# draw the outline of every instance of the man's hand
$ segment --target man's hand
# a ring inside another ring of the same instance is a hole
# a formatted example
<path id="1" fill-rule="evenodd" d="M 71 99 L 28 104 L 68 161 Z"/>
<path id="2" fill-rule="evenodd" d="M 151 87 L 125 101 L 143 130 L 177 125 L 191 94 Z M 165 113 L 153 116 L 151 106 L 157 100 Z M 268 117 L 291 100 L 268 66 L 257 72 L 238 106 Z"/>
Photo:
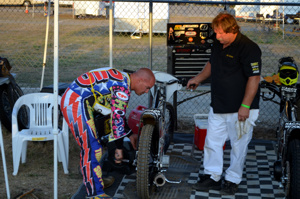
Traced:
<path id="1" fill-rule="evenodd" d="M 193 90 L 197 88 L 199 84 L 196 80 L 197 79 L 193 78 L 189 80 L 187 84 L 186 89 L 188 89 Z"/>
<path id="2" fill-rule="evenodd" d="M 137 145 L 138 135 L 133 133 L 129 138 L 132 145 L 135 151 L 136 149 L 137 151 Z"/>
<path id="3" fill-rule="evenodd" d="M 115 163 L 120 164 L 122 161 L 123 157 L 123 153 L 122 149 L 116 149 L 115 152 Z"/>
<path id="4" fill-rule="evenodd" d="M 241 121 L 245 121 L 248 117 L 249 119 L 250 109 L 246 108 L 241 106 L 239 109 L 238 114 L 238 120 Z"/>

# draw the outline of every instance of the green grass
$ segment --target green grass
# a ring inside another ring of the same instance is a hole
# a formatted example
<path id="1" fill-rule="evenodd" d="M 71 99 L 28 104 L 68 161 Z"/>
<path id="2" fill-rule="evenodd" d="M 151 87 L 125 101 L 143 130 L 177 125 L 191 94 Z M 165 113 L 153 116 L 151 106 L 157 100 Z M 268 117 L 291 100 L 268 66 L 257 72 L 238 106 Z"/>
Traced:
<path id="1" fill-rule="evenodd" d="M 60 17 L 59 30 L 59 74 L 61 82 L 71 82 L 78 76 L 87 71 L 96 68 L 109 66 L 109 58 L 110 54 L 109 43 L 109 20 L 101 19 L 86 20 L 82 19 L 73 19 L 71 15 L 64 15 Z M 39 87 L 40 83 L 43 62 L 46 24 L 46 20 L 42 12 L 33 16 L 20 13 L 0 12 L 0 17 L 2 24 L 0 27 L 1 35 L 1 45 L 0 50 L 1 56 L 6 57 L 9 59 L 13 67 L 12 71 L 17 73 L 17 80 L 23 85 L 29 87 Z M 263 63 L 263 73 L 273 73 L 277 68 L 277 62 L 280 57 L 285 56 L 293 56 L 299 64 L 299 52 L 300 36 L 286 34 L 283 40 L 281 31 L 263 31 L 253 23 L 241 23 L 242 28 L 248 30 L 244 33 L 261 47 L 263 53 L 262 57 Z M 136 69 L 140 67 L 149 67 L 149 35 L 145 34 L 141 39 L 130 39 L 130 33 L 113 33 L 113 66 L 121 69 L 125 68 Z M 159 70 L 166 71 L 167 57 L 166 34 L 155 34 L 153 37 L 152 63 L 155 70 Z M 49 83 L 53 81 L 53 50 L 54 46 L 53 29 L 53 17 L 51 17 L 49 32 L 49 38 L 46 65 L 45 81 Z M 171 15 L 170 21 L 184 20 L 182 16 L 177 20 L 178 16 Z M 199 21 L 199 17 L 194 19 Z M 35 9 L 43 9 L 38 7 Z"/>

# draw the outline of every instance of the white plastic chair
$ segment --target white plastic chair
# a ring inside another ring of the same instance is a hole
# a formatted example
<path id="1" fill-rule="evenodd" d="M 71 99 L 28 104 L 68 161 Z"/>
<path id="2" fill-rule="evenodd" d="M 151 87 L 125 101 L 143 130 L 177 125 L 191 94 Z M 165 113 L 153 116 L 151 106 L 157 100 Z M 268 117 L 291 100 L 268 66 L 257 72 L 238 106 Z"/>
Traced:
<path id="1" fill-rule="evenodd" d="M 17 175 L 21 157 L 22 159 L 22 163 L 26 163 L 27 141 L 50 141 L 54 140 L 53 129 L 53 102 L 54 93 L 33 93 L 21 96 L 16 102 L 13 109 L 12 116 L 12 140 L 13 162 L 13 175 Z M 64 173 L 68 175 L 68 164 L 69 142 L 68 127 L 64 118 L 63 121 L 62 130 L 58 130 L 58 159 L 63 165 Z M 29 128 L 25 129 L 19 130 L 18 121 L 18 112 L 22 106 L 23 112 L 25 107 L 27 107 L 27 113 L 29 121 Z M 59 95 L 58 103 L 60 103 L 61 98 Z"/>
<path id="2" fill-rule="evenodd" d="M 10 199 L 10 194 L 9 185 L 7 171 L 6 162 L 4 148 L 3 137 L 2 133 L 1 122 L 0 123 L 0 143 L 1 149 L 2 159 L 4 172 L 5 182 L 6 186 L 7 198 Z"/>

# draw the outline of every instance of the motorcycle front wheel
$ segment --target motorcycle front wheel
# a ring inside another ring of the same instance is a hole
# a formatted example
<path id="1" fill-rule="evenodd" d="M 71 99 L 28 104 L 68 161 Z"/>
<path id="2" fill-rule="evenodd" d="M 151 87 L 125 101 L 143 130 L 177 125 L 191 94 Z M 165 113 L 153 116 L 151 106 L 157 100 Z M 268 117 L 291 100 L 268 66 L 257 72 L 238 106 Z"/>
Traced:
<path id="1" fill-rule="evenodd" d="M 289 199 L 299 199 L 300 197 L 300 191 L 299 193 L 300 187 L 300 140 L 298 139 L 294 139 L 290 141 L 288 148 L 288 157 L 290 169 L 290 178 L 289 183 L 290 181 L 289 188 L 288 195 L 287 195 Z"/>
<path id="2" fill-rule="evenodd" d="M 142 127 L 141 134 L 139 141 L 137 161 L 137 175 L 136 180 L 137 194 L 139 198 L 144 199 L 149 199 L 152 191 L 151 191 L 153 187 L 153 180 L 156 174 L 157 174 L 157 170 L 155 166 L 155 160 L 157 156 L 158 150 L 158 139 L 159 139 L 155 133 L 154 134 L 155 126 L 150 124 L 147 124 Z"/>

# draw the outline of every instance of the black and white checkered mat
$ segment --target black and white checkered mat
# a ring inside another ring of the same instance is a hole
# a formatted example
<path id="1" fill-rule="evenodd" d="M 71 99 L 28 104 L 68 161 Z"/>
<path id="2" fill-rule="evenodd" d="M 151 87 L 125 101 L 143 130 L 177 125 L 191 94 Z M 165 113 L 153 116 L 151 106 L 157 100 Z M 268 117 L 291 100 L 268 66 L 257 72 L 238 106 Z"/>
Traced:
<path id="1" fill-rule="evenodd" d="M 156 192 L 155 192 L 151 198 L 161 198 L 165 199 L 184 198 L 196 199 L 213 198 L 231 198 L 240 199 L 249 198 L 254 199 L 263 198 L 265 199 L 284 198 L 283 190 L 279 188 L 279 183 L 273 179 L 272 173 L 273 171 L 273 164 L 276 159 L 274 148 L 272 142 L 268 141 L 253 140 L 249 145 L 248 153 L 246 159 L 243 179 L 235 196 L 223 196 L 219 194 L 219 191 L 212 190 L 208 192 L 201 192 L 193 190 L 191 184 L 197 183 L 198 174 L 203 171 L 202 160 L 203 162 L 203 151 L 199 151 L 196 147 L 192 157 L 192 144 L 183 143 L 170 145 L 167 153 L 171 156 L 171 164 L 166 174 L 167 180 L 177 181 L 181 180 L 181 183 L 177 184 L 171 184 L 167 183 Z M 137 198 L 136 194 L 135 177 L 136 179 L 135 173 L 130 175 L 124 176 L 122 181 L 116 191 L 114 196 L 121 199 L 124 198 L 133 199 Z M 226 146 L 224 153 L 224 169 L 228 168 L 230 161 L 230 146 Z"/>

